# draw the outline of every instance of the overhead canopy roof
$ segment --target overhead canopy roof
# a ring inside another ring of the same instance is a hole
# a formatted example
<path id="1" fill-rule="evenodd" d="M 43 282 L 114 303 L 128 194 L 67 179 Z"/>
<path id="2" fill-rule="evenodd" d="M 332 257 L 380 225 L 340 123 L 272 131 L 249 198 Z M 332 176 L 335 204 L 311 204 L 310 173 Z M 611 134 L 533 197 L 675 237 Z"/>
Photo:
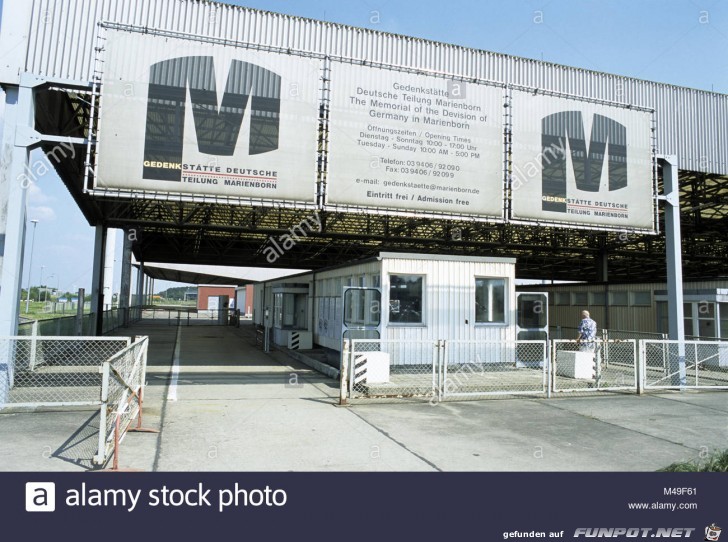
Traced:
<path id="1" fill-rule="evenodd" d="M 317 269 L 371 256 L 382 251 L 517 257 L 518 278 L 581 281 L 596 281 L 599 258 L 607 254 L 610 280 L 640 282 L 666 279 L 665 235 L 630 234 L 557 228 L 537 225 L 502 224 L 344 212 L 319 211 L 322 227 L 321 233 L 312 232 L 272 262 L 265 256 L 271 237 L 278 238 L 311 214 L 310 210 L 242 205 L 221 202 L 177 201 L 171 198 L 145 199 L 89 196 L 83 192 L 84 153 L 80 147 L 73 158 L 69 156 L 55 165 L 69 191 L 90 223 L 135 231 L 137 240 L 132 247 L 136 260 L 178 264 L 193 262 L 213 266 L 224 261 L 228 266 Z M 728 278 L 728 177 L 715 174 L 679 171 L 684 279 Z M 64 136 L 83 133 L 88 123 L 89 107 L 85 97 L 49 91 L 39 93 L 39 102 L 45 113 L 36 119 L 40 130 Z M 664 222 L 660 211 L 661 231 Z"/>
<path id="2" fill-rule="evenodd" d="M 90 224 L 135 230 L 137 239 L 132 250 L 138 260 L 175 264 L 196 263 L 211 265 L 250 266 L 315 269 L 374 255 L 383 251 L 517 257 L 517 275 L 522 278 L 587 281 L 597 280 L 599 263 L 606 257 L 609 269 L 608 280 L 631 281 L 664 280 L 666 273 L 664 236 L 615 233 L 530 225 L 481 223 L 469 221 L 380 215 L 360 212 L 320 211 L 322 231 L 312 233 L 272 261 L 265 252 L 271 241 L 310 216 L 310 210 L 237 204 L 221 201 L 183 201 L 161 193 L 154 199 L 131 196 L 91 195 L 84 193 L 86 146 L 82 144 L 73 155 L 53 163 Z M 728 277 L 728 181 L 725 158 L 726 108 L 728 98 L 724 95 L 636 80 L 477 51 L 361 30 L 229 7 L 224 16 L 259 21 L 284 21 L 286 28 L 303 25 L 312 32 L 342 32 L 364 51 L 384 55 L 379 61 L 393 63 L 390 54 L 402 54 L 404 60 L 421 48 L 432 53 L 421 58 L 474 58 L 462 64 L 461 70 L 486 68 L 494 73 L 525 74 L 519 83 L 575 93 L 575 88 L 596 89 L 594 98 L 605 98 L 598 93 L 622 83 L 631 100 L 648 100 L 658 111 L 658 145 L 662 152 L 676 152 L 681 162 L 680 187 L 684 279 Z M 36 129 L 43 134 L 94 139 L 92 111 L 98 111 L 98 97 L 89 92 L 68 89 L 48 90 L 37 93 Z M 307 32 L 260 33 L 262 39 L 273 39 L 271 46 L 282 48 L 286 39 L 306 40 Z M 47 25 L 61 24 L 56 21 L 37 21 L 35 15 L 24 23 L 36 34 L 46 36 Z M 100 21 L 90 18 L 81 25 L 88 33 L 94 32 Z M 34 12 L 17 0 L 11 4 L 30 18 Z M 157 271 L 171 280 L 182 278 L 182 271 Z M 192 9 L 209 9 L 209 3 L 184 2 Z M 86 39 L 90 47 L 83 58 L 91 60 L 96 39 Z M 140 24 L 129 9 L 127 24 Z M 170 23 L 186 25 L 184 18 L 174 17 Z M 33 57 L 43 60 L 49 53 L 44 49 Z M 330 40 L 310 40 L 305 43 L 327 44 Z M 373 46 L 397 41 L 398 47 Z M 115 4 L 131 5 L 129 1 L 115 0 Z M 54 71 L 37 71 L 52 76 Z M 614 83 L 603 86 L 603 79 Z"/>
<path id="3" fill-rule="evenodd" d="M 273 279 L 302 272 L 302 270 L 290 269 L 270 269 L 242 267 L 214 266 L 210 265 L 204 266 L 192 264 L 175 264 L 145 263 L 143 272 L 148 276 L 155 279 L 191 284 L 220 285 L 236 285 L 241 286 Z M 139 266 L 138 262 L 134 265 Z"/>

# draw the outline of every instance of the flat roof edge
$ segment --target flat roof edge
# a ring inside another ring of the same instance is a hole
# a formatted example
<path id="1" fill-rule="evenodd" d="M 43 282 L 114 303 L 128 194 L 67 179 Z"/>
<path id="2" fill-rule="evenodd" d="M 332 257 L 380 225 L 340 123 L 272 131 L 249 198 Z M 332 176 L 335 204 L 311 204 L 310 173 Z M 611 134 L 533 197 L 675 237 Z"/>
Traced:
<path id="1" fill-rule="evenodd" d="M 379 258 L 384 259 L 410 259 L 421 260 L 444 261 L 461 262 L 484 263 L 501 263 L 516 264 L 516 258 L 506 257 L 447 255 L 445 254 L 424 254 L 410 253 L 388 252 L 379 252 Z"/>

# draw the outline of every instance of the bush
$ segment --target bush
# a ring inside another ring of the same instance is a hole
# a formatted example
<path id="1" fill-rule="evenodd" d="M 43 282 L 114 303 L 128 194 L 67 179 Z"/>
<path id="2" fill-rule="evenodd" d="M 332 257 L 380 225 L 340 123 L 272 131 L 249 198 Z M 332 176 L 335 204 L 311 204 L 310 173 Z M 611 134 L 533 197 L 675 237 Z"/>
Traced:
<path id="1" fill-rule="evenodd" d="M 659 470 L 658 472 L 728 472 L 728 450 L 714 453 L 704 461 L 695 461 L 677 462 Z"/>

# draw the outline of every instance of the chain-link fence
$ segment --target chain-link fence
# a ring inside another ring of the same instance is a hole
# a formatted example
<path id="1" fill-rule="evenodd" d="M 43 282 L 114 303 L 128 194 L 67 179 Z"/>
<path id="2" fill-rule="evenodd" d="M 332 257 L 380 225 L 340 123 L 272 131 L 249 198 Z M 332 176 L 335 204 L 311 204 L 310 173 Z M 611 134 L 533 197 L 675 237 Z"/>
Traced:
<path id="1" fill-rule="evenodd" d="M 96 334 L 94 313 L 86 313 L 81 316 L 69 316 L 42 320 L 21 322 L 18 326 L 18 336 L 31 336 L 35 335 L 47 337 L 92 336 Z M 132 307 L 130 308 L 113 308 L 102 313 L 102 334 L 107 334 L 115 330 L 138 321 L 141 317 L 141 307 Z"/>
<path id="2" fill-rule="evenodd" d="M 581 342 L 573 340 L 553 340 L 552 345 L 551 374 L 552 390 L 558 392 L 632 391 L 637 392 L 638 364 L 636 340 L 596 340 L 592 342 Z"/>
<path id="3" fill-rule="evenodd" d="M 345 368 L 342 372 L 348 380 L 344 394 L 353 400 L 362 399 L 411 399 L 432 401 L 453 400 L 489 395 L 545 395 L 547 385 L 548 341 L 479 342 L 475 341 L 387 341 L 376 339 L 359 339 L 348 342 L 344 357 Z"/>
<path id="4" fill-rule="evenodd" d="M 442 365 L 441 396 L 443 400 L 458 398 L 478 397 L 485 395 L 545 395 L 547 390 L 548 341 L 530 340 L 521 341 L 444 341 L 444 361 Z"/>
<path id="5" fill-rule="evenodd" d="M 120 442 L 132 423 L 136 418 L 138 427 L 141 427 L 141 416 L 148 350 L 148 337 L 139 337 L 136 341 L 112 356 L 103 363 L 102 370 L 99 444 L 98 453 L 93 462 L 101 465 L 105 464 L 112 452 L 115 452 L 115 467 L 118 467 L 118 449 Z"/>
<path id="6" fill-rule="evenodd" d="M 348 353 L 348 364 L 349 394 L 352 399 L 371 398 L 432 398 L 436 393 L 437 376 L 436 372 L 439 355 L 439 341 L 385 341 L 377 339 L 357 339 L 351 341 Z"/>
<path id="7" fill-rule="evenodd" d="M 350 399 L 413 399 L 434 402 L 491 396 L 509 396 L 526 395 L 541 396 L 590 394 L 596 392 L 641 393 L 646 390 L 683 389 L 728 389 L 728 341 L 684 341 L 684 358 L 680 356 L 678 341 L 662 340 L 611 339 L 580 342 L 575 340 L 529 341 L 390 341 L 375 339 L 345 340 L 342 361 L 340 403 L 345 403 Z"/>
<path id="8" fill-rule="evenodd" d="M 728 341 L 684 341 L 684 358 L 680 354 L 679 342 L 672 340 L 644 340 L 639 343 L 645 389 L 703 388 L 716 389 L 728 389 Z"/>
<path id="9" fill-rule="evenodd" d="M 10 406 L 19 407 L 68 406 L 98 405 L 100 401 L 101 375 L 99 369 L 104 361 L 130 343 L 130 338 L 66 337 L 8 337 L 0 338 L 0 408 Z"/>

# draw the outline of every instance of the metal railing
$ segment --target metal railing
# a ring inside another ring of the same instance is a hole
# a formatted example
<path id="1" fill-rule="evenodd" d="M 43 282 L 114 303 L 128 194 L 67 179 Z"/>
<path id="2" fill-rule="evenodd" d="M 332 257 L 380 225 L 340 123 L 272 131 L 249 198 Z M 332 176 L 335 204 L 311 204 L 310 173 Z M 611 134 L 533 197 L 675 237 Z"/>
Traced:
<path id="1" fill-rule="evenodd" d="M 31 336 L 35 335 L 47 337 L 60 336 L 66 337 L 75 336 L 93 336 L 95 333 L 93 313 L 85 313 L 80 319 L 76 316 L 68 316 L 56 318 L 22 322 L 18 326 L 18 336 Z M 108 334 L 115 330 L 137 322 L 141 319 L 142 307 L 132 307 L 130 308 L 113 308 L 102 313 L 102 334 Z"/>
<path id="2" fill-rule="evenodd" d="M 598 338 L 605 340 L 615 339 L 619 340 L 640 339 L 653 339 L 658 340 L 667 338 L 666 334 L 662 333 L 624 330 L 614 329 L 598 329 Z M 562 326 L 550 326 L 549 331 L 550 339 L 565 340 L 574 340 L 579 336 L 578 327 Z"/>
<path id="3" fill-rule="evenodd" d="M 681 363 L 677 341 L 641 339 L 598 339 L 590 344 L 573 340 L 485 341 L 401 341 L 374 339 L 346 339 L 341 359 L 340 404 L 346 404 L 349 400 L 386 399 L 424 400 L 434 402 L 491 396 L 514 396 L 523 395 L 542 396 L 592 394 L 596 392 L 641 393 L 646 390 L 687 389 L 728 389 L 728 341 L 684 341 L 685 355 Z"/>
<path id="4" fill-rule="evenodd" d="M 408 397 L 429 399 L 437 395 L 437 379 L 436 372 L 439 365 L 439 341 L 385 341 L 377 339 L 360 339 L 351 341 L 348 364 L 349 387 L 352 398 L 403 398 Z"/>
<path id="5" fill-rule="evenodd" d="M 728 389 L 728 341 L 684 341 L 684 359 L 680 357 L 678 340 L 642 340 L 640 344 L 640 355 L 642 366 L 644 389 Z"/>
<path id="6" fill-rule="evenodd" d="M 231 315 L 235 313 L 228 309 L 196 309 L 174 308 L 150 307 L 146 306 L 141 308 L 139 317 L 136 323 L 143 325 L 192 326 L 204 325 L 211 326 L 223 326 L 230 325 L 231 321 Z"/>
<path id="7" fill-rule="evenodd" d="M 442 399 L 474 397 L 485 395 L 545 395 L 547 391 L 547 367 L 548 345 L 547 341 L 531 340 L 514 341 L 445 341 L 442 387 Z"/>
<path id="8" fill-rule="evenodd" d="M 146 372 L 148 345 L 148 337 L 140 337 L 134 342 L 105 361 L 102 366 L 102 376 L 98 452 L 93 462 L 103 466 L 113 454 L 114 460 L 113 470 L 118 469 L 119 447 L 124 435 L 131 430 L 150 432 L 142 428 L 143 392 L 146 379 Z M 137 424 L 133 429 L 129 427 L 136 418 Z"/>
<path id="9" fill-rule="evenodd" d="M 346 389 L 342 391 L 343 399 L 410 399 L 441 401 L 499 395 L 545 395 L 547 390 L 548 345 L 547 341 L 448 341 L 440 340 L 418 341 L 389 341 L 377 339 L 356 339 L 346 342 L 342 371 Z"/>
<path id="10" fill-rule="evenodd" d="M 0 337 L 0 410 L 7 408 L 33 408 L 90 406 L 99 408 L 98 445 L 92 462 L 103 466 L 114 453 L 114 468 L 118 467 L 119 444 L 135 419 L 138 425 L 132 430 L 141 430 L 143 396 L 148 348 L 148 337 L 141 337 L 132 342 L 130 337 L 65 337 L 18 336 L 14 337 Z"/>
<path id="11" fill-rule="evenodd" d="M 27 337 L 0 337 L 0 408 L 9 406 L 20 407 L 90 406 L 100 404 L 100 389 L 102 378 L 99 369 L 105 360 L 130 344 L 130 339 L 122 337 L 49 337 L 31 336 Z"/>
<path id="12" fill-rule="evenodd" d="M 552 340 L 551 379 L 553 392 L 572 392 L 621 391 L 638 392 L 638 362 L 636 341 L 632 339 L 626 340 L 596 340 L 590 343 L 579 342 L 574 340 Z"/>

